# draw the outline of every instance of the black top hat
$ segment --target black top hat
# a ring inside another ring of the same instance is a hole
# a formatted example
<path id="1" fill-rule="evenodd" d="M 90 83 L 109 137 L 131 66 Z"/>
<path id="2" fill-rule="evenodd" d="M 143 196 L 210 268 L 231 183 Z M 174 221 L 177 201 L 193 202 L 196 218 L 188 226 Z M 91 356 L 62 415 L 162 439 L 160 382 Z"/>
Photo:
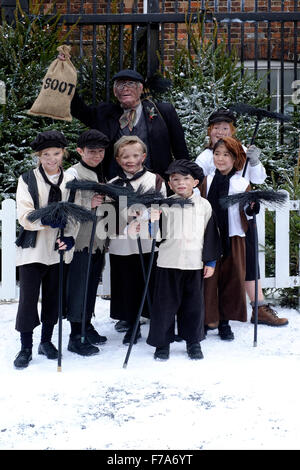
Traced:
<path id="1" fill-rule="evenodd" d="M 182 159 L 178 160 L 174 160 L 169 166 L 166 172 L 165 173 L 169 175 L 176 173 L 178 173 L 184 175 L 191 175 L 194 179 L 198 179 L 199 180 L 199 184 L 203 182 L 204 176 L 203 171 L 201 167 L 195 163 L 185 159 Z"/>
<path id="2" fill-rule="evenodd" d="M 59 148 L 63 148 L 67 147 L 68 143 L 65 137 L 61 132 L 54 130 L 52 130 L 48 131 L 40 132 L 34 141 L 30 143 L 31 148 L 35 151 L 40 151 L 47 148 L 54 147 Z"/>
<path id="3" fill-rule="evenodd" d="M 82 133 L 78 139 L 77 143 L 78 147 L 82 149 L 85 147 L 92 149 L 97 148 L 104 148 L 108 147 L 110 141 L 109 140 L 107 136 L 98 130 L 94 129 L 90 129 Z"/>
<path id="4" fill-rule="evenodd" d="M 143 76 L 134 70 L 128 69 L 124 69 L 115 74 L 112 78 L 112 81 L 119 80 L 128 80 L 137 81 L 143 83 L 144 83 L 144 79 Z"/>
<path id="5" fill-rule="evenodd" d="M 236 126 L 236 118 L 233 112 L 230 110 L 223 108 L 221 108 L 216 111 L 213 112 L 209 117 L 208 121 L 208 125 L 210 125 L 219 122 L 232 122 L 234 126 L 235 124 Z"/>

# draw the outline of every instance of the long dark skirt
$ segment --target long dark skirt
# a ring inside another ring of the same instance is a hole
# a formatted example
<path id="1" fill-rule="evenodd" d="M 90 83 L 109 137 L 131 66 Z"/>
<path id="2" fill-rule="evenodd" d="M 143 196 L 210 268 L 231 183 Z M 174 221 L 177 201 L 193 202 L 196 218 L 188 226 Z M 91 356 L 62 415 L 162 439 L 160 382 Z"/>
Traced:
<path id="1" fill-rule="evenodd" d="M 110 318 L 127 321 L 131 323 L 135 322 L 141 302 L 145 285 L 141 263 L 140 255 L 134 254 L 126 256 L 114 255 L 110 254 L 111 288 Z M 149 292 L 151 300 L 153 293 L 157 254 L 155 253 L 149 285 Z M 150 315 L 150 310 L 146 298 L 142 315 L 148 319 Z M 143 256 L 146 272 L 147 273 L 150 257 L 150 253 L 145 253 Z"/>
<path id="2" fill-rule="evenodd" d="M 235 320 L 244 322 L 247 321 L 247 317 L 246 296 L 244 284 L 245 278 L 245 238 L 236 236 L 231 238 L 231 253 L 224 259 L 218 260 L 216 266 L 213 276 L 204 280 L 205 317 L 205 324 L 213 323 L 222 320 Z"/>
<path id="3" fill-rule="evenodd" d="M 163 347 L 173 342 L 175 335 L 175 319 L 177 318 L 178 335 L 188 342 L 198 342 L 204 339 L 204 320 L 203 297 L 203 270 L 183 270 L 157 267 L 156 273 L 152 315 L 150 321 L 150 328 L 147 343 L 156 347 Z"/>
<path id="4" fill-rule="evenodd" d="M 72 322 L 81 322 L 84 306 L 84 301 L 86 281 L 88 262 L 88 250 L 87 248 L 82 251 L 75 252 L 71 263 L 69 267 L 67 282 L 67 319 Z M 94 312 L 97 292 L 100 279 L 104 264 L 104 252 L 98 250 L 92 255 L 91 260 L 87 298 L 86 317 L 86 321 L 90 320 Z"/>

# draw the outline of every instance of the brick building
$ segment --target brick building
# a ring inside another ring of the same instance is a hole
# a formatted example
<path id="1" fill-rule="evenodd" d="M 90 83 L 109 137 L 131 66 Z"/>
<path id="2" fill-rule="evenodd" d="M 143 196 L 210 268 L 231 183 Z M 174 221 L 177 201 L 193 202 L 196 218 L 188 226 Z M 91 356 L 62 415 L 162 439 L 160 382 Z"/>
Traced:
<path id="1" fill-rule="evenodd" d="M 192 20 L 197 22 L 197 13 L 206 10 L 206 20 L 203 34 L 206 39 L 212 38 L 215 24 L 218 24 L 216 41 L 225 41 L 229 50 L 235 50 L 242 63 L 259 75 L 271 70 L 268 86 L 270 92 L 275 95 L 273 108 L 283 107 L 283 101 L 288 102 L 292 93 L 292 83 L 299 78 L 300 58 L 300 44 L 298 22 L 300 15 L 298 0 L 200 0 L 196 1 L 186 0 L 126 0 L 122 1 L 110 0 L 95 1 L 81 0 L 56 0 L 56 8 L 60 13 L 69 16 L 70 24 L 81 18 L 72 36 L 72 43 L 77 44 L 80 55 L 93 47 L 101 42 L 107 47 L 107 32 L 109 24 L 118 23 L 119 63 L 122 68 L 125 38 L 133 37 L 138 38 L 144 34 L 145 40 L 137 44 L 134 49 L 143 48 L 148 58 L 148 71 L 155 66 L 156 50 L 159 50 L 161 60 L 160 67 L 162 71 L 171 65 L 174 50 L 182 43 L 188 43 L 189 39 L 185 22 L 187 15 L 194 15 Z M 14 4 L 13 0 L 0 0 L 2 6 Z M 54 2 L 44 2 L 45 13 Z M 26 8 L 29 2 L 21 0 L 22 6 Z M 133 16 L 138 17 L 140 22 L 134 20 Z"/>
<path id="2" fill-rule="evenodd" d="M 163 0 L 129 0 L 117 1 L 113 0 L 91 1 L 77 0 L 73 1 L 57 0 L 56 4 L 59 11 L 63 13 L 78 14 L 96 14 L 101 15 L 111 13 L 129 14 L 134 13 L 139 14 L 148 13 L 152 10 L 156 13 L 195 13 L 204 8 L 207 12 L 223 14 L 239 12 L 258 13 L 268 12 L 275 13 L 283 12 L 288 13 L 298 12 L 298 1 L 294 0 L 200 0 L 196 1 L 186 0 L 177 0 L 173 1 Z M 224 23 L 219 23 L 219 35 L 227 39 L 230 26 L 230 43 L 237 48 L 241 48 L 241 36 L 244 35 L 244 59 L 254 59 L 254 53 L 258 54 L 258 59 L 267 59 L 268 49 L 268 37 L 271 42 L 271 59 L 277 60 L 281 59 L 282 40 L 284 44 L 284 60 L 294 60 L 294 36 L 296 27 L 291 15 L 291 21 L 284 21 L 284 25 L 279 21 L 272 21 L 268 22 L 264 20 L 256 22 L 251 21 Z M 174 24 L 166 23 L 164 29 L 165 41 L 174 39 L 175 31 Z M 184 40 L 186 36 L 186 28 L 182 23 L 177 30 L 178 40 Z M 49 9 L 53 2 L 45 2 L 45 10 Z M 300 41 L 297 40 L 297 53 L 300 57 Z M 210 34 L 211 28 L 207 24 L 206 34 Z M 1 0 L 1 4 L 12 3 L 5 0 Z M 166 48 L 166 53 L 172 48 Z M 254 43 L 257 37 L 257 44 Z"/>
<path id="3" fill-rule="evenodd" d="M 273 96 L 272 108 L 283 111 L 284 103 L 288 103 L 291 98 L 293 82 L 299 78 L 300 60 L 300 41 L 298 23 L 295 19 L 300 11 L 297 0 L 210 0 L 186 1 L 152 0 L 97 1 L 84 1 L 66 2 L 72 4 L 67 7 L 65 2 L 58 0 L 57 4 L 59 9 L 63 12 L 107 15 L 111 13 L 125 15 L 129 18 L 131 14 L 177 14 L 182 16 L 182 22 L 161 23 L 157 25 L 157 34 L 159 38 L 155 47 L 159 49 L 163 67 L 170 66 L 174 51 L 178 44 L 189 41 L 185 21 L 185 14 L 195 14 L 202 10 L 206 10 L 207 20 L 205 24 L 204 34 L 207 39 L 212 37 L 214 25 L 213 16 L 217 21 L 218 27 L 217 40 L 226 42 L 229 50 L 234 49 L 246 67 L 261 76 L 271 69 L 269 81 L 266 85 Z M 120 34 L 131 26 L 121 25 Z M 88 26 L 85 37 L 88 43 Z"/>

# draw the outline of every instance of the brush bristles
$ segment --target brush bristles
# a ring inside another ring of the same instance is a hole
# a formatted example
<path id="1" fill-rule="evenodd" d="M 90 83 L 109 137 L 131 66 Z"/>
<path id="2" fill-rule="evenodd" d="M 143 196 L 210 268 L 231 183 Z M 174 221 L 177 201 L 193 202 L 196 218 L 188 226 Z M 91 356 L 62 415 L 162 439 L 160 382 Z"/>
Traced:
<path id="1" fill-rule="evenodd" d="M 71 190 L 93 191 L 93 192 L 104 195 L 116 200 L 119 196 L 126 196 L 133 192 L 133 188 L 130 186 L 120 186 L 112 183 L 104 184 L 98 183 L 93 181 L 85 180 L 79 180 L 73 179 L 75 180 L 69 181 L 66 185 L 66 187 Z"/>
<path id="2" fill-rule="evenodd" d="M 140 204 L 149 207 L 152 205 L 156 204 L 160 205 L 164 204 L 169 206 L 177 204 L 181 206 L 188 205 L 193 205 L 193 203 L 190 199 L 178 198 L 171 197 L 166 199 L 162 192 L 150 189 L 146 191 L 141 184 L 136 191 L 132 193 L 128 196 L 127 205 L 130 206 L 136 204 Z"/>
<path id="3" fill-rule="evenodd" d="M 269 111 L 262 108 L 258 108 L 244 103 L 237 103 L 229 107 L 231 110 L 241 114 L 246 114 L 250 115 L 255 116 L 259 119 L 261 119 L 264 117 L 277 120 L 284 121 L 290 121 L 291 119 L 289 116 L 279 113 Z"/>
<path id="4" fill-rule="evenodd" d="M 84 190 L 94 191 L 108 196 L 114 200 L 118 200 L 119 197 L 123 196 L 127 196 L 127 205 L 128 207 L 135 204 L 140 204 L 148 207 L 154 204 L 165 204 L 170 205 L 177 204 L 182 205 L 192 204 L 191 200 L 178 198 L 165 198 L 162 192 L 151 189 L 147 191 L 143 185 L 139 186 L 135 192 L 132 187 L 120 186 L 112 183 L 106 184 L 101 184 L 96 182 L 85 180 L 75 180 L 69 181 L 66 185 L 68 189 L 79 190 Z"/>
<path id="5" fill-rule="evenodd" d="M 46 218 L 53 223 L 59 222 L 60 223 L 77 222 L 84 223 L 90 221 L 94 219 L 94 214 L 90 211 L 76 204 L 65 201 L 60 201 L 51 203 L 47 206 L 33 211 L 27 216 L 27 219 L 32 222 L 45 217 Z"/>
<path id="6" fill-rule="evenodd" d="M 265 205 L 269 204 L 272 206 L 278 206 L 282 205 L 286 202 L 287 196 L 285 193 L 273 191 L 273 190 L 265 190 L 261 191 L 248 191 L 227 196 L 218 200 L 223 208 L 227 208 L 235 204 L 239 204 L 242 208 L 252 203 L 258 202 Z"/>

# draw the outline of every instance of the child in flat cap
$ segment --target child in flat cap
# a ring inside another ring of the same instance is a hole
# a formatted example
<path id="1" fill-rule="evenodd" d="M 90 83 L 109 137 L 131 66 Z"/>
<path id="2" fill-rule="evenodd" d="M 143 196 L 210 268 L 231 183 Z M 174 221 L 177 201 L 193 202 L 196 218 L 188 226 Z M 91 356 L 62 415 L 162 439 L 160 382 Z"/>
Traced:
<path id="1" fill-rule="evenodd" d="M 71 179 L 64 172 L 62 168 L 63 157 L 66 153 L 67 141 L 62 133 L 58 131 L 44 131 L 30 144 L 38 159 L 38 167 L 25 173 L 19 178 L 16 196 L 18 220 L 21 226 L 20 234 L 16 242 L 16 264 L 19 270 L 20 296 L 16 321 L 16 330 L 20 332 L 21 349 L 14 362 L 16 368 L 26 368 L 32 358 L 33 331 L 40 323 L 38 311 L 38 304 L 40 285 L 42 289 L 41 318 L 42 327 L 41 340 L 38 349 L 38 353 L 45 356 L 49 359 L 57 359 L 58 351 L 51 341 L 54 327 L 58 319 L 58 308 L 59 254 L 55 247 L 56 241 L 60 249 L 66 250 L 64 260 L 67 265 L 71 262 L 74 242 L 71 231 L 74 227 L 65 226 L 65 237 L 57 241 L 58 229 L 42 219 L 31 223 L 27 218 L 31 211 L 48 205 L 53 202 L 64 201 L 68 199 L 70 191 L 66 189 L 66 183 Z"/>
<path id="2" fill-rule="evenodd" d="M 213 147 L 220 138 L 227 137 L 235 137 L 236 127 L 235 115 L 232 111 L 224 108 L 220 108 L 212 113 L 208 120 L 208 128 L 207 132 L 210 140 L 207 148 L 194 161 L 203 169 L 205 177 L 215 171 L 215 167 L 213 157 Z M 245 288 L 251 304 L 253 308 L 251 322 L 254 322 L 255 285 L 254 246 L 254 231 L 252 221 L 249 221 L 246 236 L 246 267 Z M 237 173 L 247 179 L 250 183 L 257 184 L 262 184 L 267 177 L 265 169 L 259 159 L 261 151 L 255 145 L 251 145 L 247 148 L 243 146 L 246 156 L 249 161 L 245 172 L 245 164 Z M 259 322 L 265 324 L 272 326 L 279 326 L 286 325 L 289 321 L 285 318 L 279 318 L 276 312 L 266 303 L 260 281 L 259 279 L 258 284 L 258 291 L 259 309 L 258 314 Z"/>
<path id="3" fill-rule="evenodd" d="M 184 160 L 177 160 L 170 165 L 167 171 L 170 189 L 175 193 L 172 197 L 178 197 L 188 199 L 194 204 L 182 207 L 178 205 L 162 209 L 162 240 L 159 247 L 156 272 L 152 313 L 150 321 L 150 327 L 147 343 L 155 348 L 154 359 L 165 360 L 169 359 L 170 344 L 175 340 L 175 320 L 177 316 L 178 335 L 185 340 L 188 356 L 195 360 L 203 358 L 200 343 L 204 338 L 203 279 L 212 276 L 216 260 L 220 254 L 220 247 L 218 231 L 213 216 L 211 206 L 207 200 L 194 194 L 194 189 L 203 181 L 203 173 L 200 167 L 194 163 Z"/>
<path id="4" fill-rule="evenodd" d="M 99 334 L 95 329 L 91 322 L 94 313 L 97 291 L 104 264 L 105 248 L 105 239 L 100 239 L 96 230 L 92 251 L 87 297 L 86 316 L 86 333 L 85 342 L 81 342 L 81 325 L 84 306 L 85 289 L 89 252 L 89 248 L 92 230 L 92 221 L 81 226 L 76 238 L 74 255 L 68 271 L 67 286 L 67 315 L 71 328 L 68 350 L 83 356 L 88 356 L 99 353 L 99 349 L 96 345 L 103 344 L 107 341 L 106 337 Z M 67 169 L 66 173 L 74 178 L 82 180 L 93 181 L 101 183 L 105 182 L 102 164 L 105 154 L 105 150 L 109 144 L 109 139 L 101 132 L 95 129 L 90 129 L 80 135 L 77 142 L 77 151 L 81 158 L 80 162 Z M 90 191 L 81 191 L 81 202 L 84 207 L 96 211 L 103 201 L 103 196 Z"/>
<path id="5" fill-rule="evenodd" d="M 205 176 L 214 171 L 215 167 L 213 159 L 213 153 L 212 151 L 213 147 L 218 140 L 224 137 L 234 137 L 236 132 L 236 119 L 234 113 L 230 110 L 224 108 L 220 108 L 212 113 L 209 117 L 207 133 L 209 137 L 209 143 L 207 148 L 197 157 L 195 161 L 203 170 Z M 244 146 L 243 148 L 249 160 L 249 164 L 243 176 L 251 182 L 255 184 L 262 184 L 266 178 L 266 172 L 259 159 L 261 151 L 255 145 L 251 145 L 248 149 Z M 239 174 L 243 174 L 243 168 L 240 169 Z"/>

